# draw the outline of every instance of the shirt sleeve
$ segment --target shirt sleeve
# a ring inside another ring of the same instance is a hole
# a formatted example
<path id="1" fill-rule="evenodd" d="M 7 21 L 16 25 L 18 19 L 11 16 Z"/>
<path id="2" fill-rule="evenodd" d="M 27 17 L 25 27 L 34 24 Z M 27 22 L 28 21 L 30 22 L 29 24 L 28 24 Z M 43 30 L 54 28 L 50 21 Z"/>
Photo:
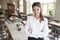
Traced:
<path id="1" fill-rule="evenodd" d="M 43 26 L 43 32 L 40 33 L 43 35 L 43 37 L 47 37 L 49 33 L 48 22 L 48 20 L 46 19 Z"/>
<path id="2" fill-rule="evenodd" d="M 45 37 L 44 38 L 48 36 L 49 33 L 48 22 L 47 18 L 44 22 L 43 27 L 43 31 L 38 33 L 41 37 Z"/>
<path id="3" fill-rule="evenodd" d="M 30 31 L 29 33 L 28 31 L 30 25 L 30 21 L 28 17 L 27 22 L 25 26 L 25 32 L 28 37 L 30 35 Z"/>

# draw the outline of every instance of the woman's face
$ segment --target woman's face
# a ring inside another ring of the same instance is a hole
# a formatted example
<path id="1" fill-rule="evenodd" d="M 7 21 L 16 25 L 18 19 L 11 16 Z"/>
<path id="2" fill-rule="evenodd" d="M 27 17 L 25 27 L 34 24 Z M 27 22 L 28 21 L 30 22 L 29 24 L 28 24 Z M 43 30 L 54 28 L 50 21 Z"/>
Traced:
<path id="1" fill-rule="evenodd" d="M 33 7 L 33 12 L 37 18 L 38 17 L 40 16 L 40 11 L 41 11 L 40 7 L 36 6 Z"/>

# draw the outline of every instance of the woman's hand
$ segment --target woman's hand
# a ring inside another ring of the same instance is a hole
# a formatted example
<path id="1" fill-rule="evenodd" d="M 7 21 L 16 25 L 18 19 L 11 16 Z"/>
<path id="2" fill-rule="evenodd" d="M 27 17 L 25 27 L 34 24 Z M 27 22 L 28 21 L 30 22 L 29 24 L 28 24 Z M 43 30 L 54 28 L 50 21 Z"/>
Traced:
<path id="1" fill-rule="evenodd" d="M 43 30 L 40 31 L 43 32 Z"/>
<path id="2" fill-rule="evenodd" d="M 28 32 L 32 33 L 32 29 L 30 28 L 29 27 Z"/>

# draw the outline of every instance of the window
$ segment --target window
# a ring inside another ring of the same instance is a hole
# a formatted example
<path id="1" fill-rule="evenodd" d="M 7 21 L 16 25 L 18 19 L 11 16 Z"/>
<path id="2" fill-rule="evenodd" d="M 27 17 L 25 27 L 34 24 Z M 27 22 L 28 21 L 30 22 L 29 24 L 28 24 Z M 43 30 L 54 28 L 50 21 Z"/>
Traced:
<path id="1" fill-rule="evenodd" d="M 55 12 L 55 4 L 56 0 L 28 0 L 27 3 L 28 3 L 27 6 L 27 11 L 28 9 L 27 14 L 33 13 L 32 10 L 32 4 L 35 2 L 40 2 L 42 7 L 42 10 L 44 15 L 48 15 L 53 16 Z"/>
<path id="2" fill-rule="evenodd" d="M 23 14 L 23 0 L 20 0 L 19 5 L 19 12 L 22 12 Z"/>

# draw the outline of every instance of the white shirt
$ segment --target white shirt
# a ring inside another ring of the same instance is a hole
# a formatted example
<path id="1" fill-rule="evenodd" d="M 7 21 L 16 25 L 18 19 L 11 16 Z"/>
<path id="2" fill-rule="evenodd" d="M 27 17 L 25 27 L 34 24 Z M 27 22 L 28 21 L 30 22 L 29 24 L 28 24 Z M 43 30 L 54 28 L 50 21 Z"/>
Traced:
<path id="1" fill-rule="evenodd" d="M 28 16 L 27 23 L 25 26 L 25 31 L 27 35 L 27 36 L 32 37 L 38 38 L 38 37 L 42 38 L 47 37 L 48 33 L 49 33 L 48 28 L 48 21 L 45 17 L 43 22 L 42 20 L 40 24 L 40 20 L 38 18 L 38 21 L 35 17 L 31 16 L 29 18 Z M 28 32 L 29 27 L 30 28 L 32 29 L 32 33 Z M 43 31 L 43 32 L 40 31 L 44 30 Z"/>

